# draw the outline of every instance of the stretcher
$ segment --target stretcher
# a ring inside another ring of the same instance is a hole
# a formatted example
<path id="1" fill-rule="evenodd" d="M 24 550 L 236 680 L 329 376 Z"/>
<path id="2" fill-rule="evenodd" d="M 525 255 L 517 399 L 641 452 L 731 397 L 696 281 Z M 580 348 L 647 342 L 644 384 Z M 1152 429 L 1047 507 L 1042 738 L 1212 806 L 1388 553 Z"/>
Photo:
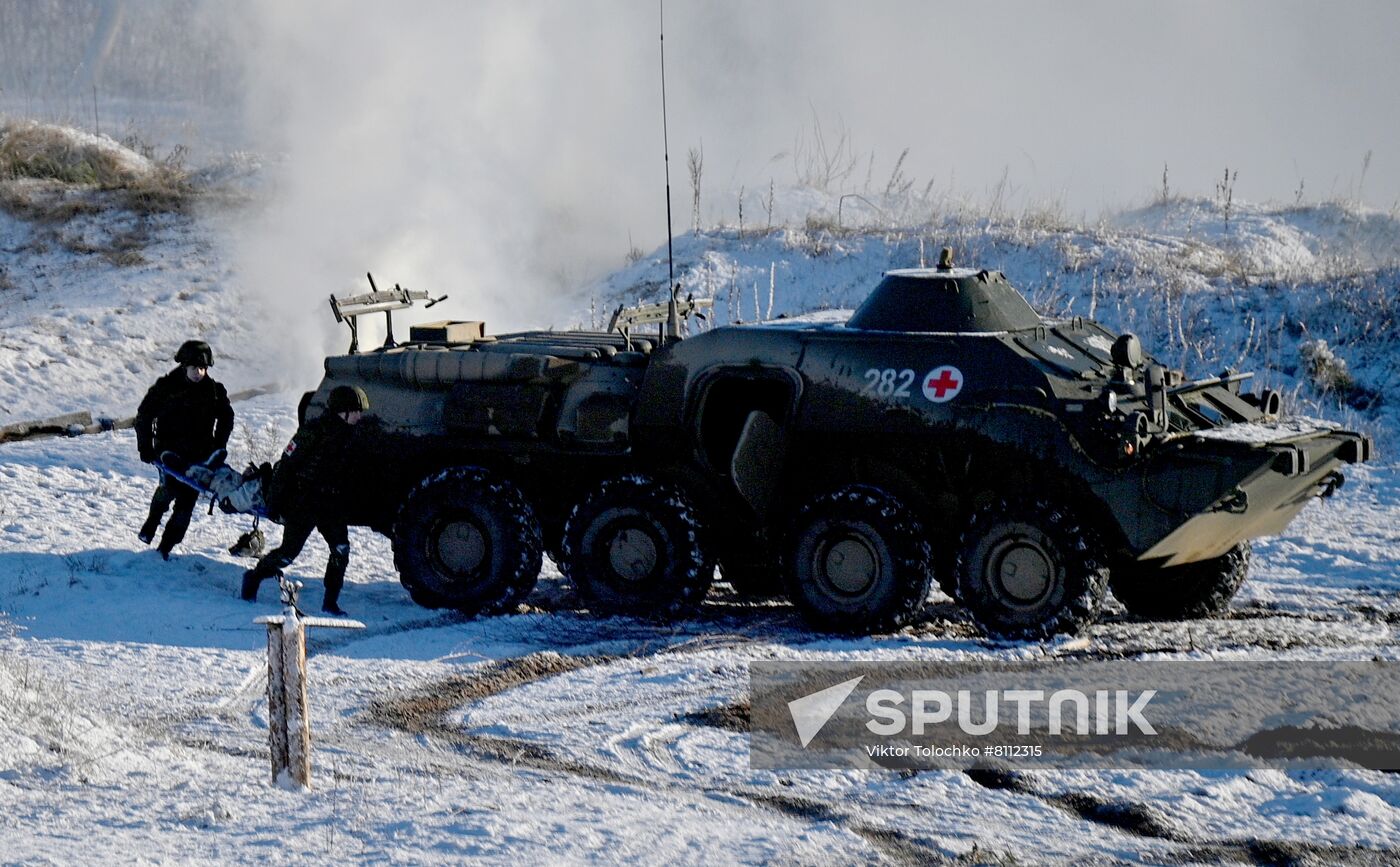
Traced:
<path id="1" fill-rule="evenodd" d="M 202 462 L 189 463 L 173 452 L 164 452 L 153 462 L 164 480 L 168 479 L 196 490 L 202 496 L 209 496 L 209 514 L 217 506 L 223 513 L 252 515 L 254 519 L 253 527 L 242 535 L 230 549 L 230 553 L 245 556 L 257 556 L 265 546 L 265 538 L 259 526 L 261 520 L 278 521 L 267 507 L 263 489 L 272 469 L 266 464 L 259 466 L 251 465 L 242 473 L 225 464 L 226 450 L 219 449 Z"/>

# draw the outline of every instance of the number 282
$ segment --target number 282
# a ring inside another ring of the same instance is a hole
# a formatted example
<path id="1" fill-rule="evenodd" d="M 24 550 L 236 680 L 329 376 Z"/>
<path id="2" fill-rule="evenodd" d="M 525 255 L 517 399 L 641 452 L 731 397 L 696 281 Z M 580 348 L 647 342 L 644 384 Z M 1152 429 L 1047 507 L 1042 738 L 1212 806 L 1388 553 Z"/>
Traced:
<path id="1" fill-rule="evenodd" d="M 864 374 L 865 385 L 861 393 L 877 395 L 883 397 L 908 397 L 916 375 L 912 369 L 870 368 Z"/>

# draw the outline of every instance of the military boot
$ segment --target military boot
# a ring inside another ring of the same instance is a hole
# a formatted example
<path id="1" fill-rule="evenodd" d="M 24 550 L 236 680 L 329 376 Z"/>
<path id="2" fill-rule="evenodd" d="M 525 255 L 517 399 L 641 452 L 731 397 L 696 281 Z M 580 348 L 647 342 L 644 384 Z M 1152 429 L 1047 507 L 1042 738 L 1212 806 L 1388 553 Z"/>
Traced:
<path id="1" fill-rule="evenodd" d="M 153 504 L 145 521 L 138 532 L 138 539 L 144 544 L 149 545 L 154 539 L 168 505 L 168 500 L 158 508 Z"/>
<path id="2" fill-rule="evenodd" d="M 324 593 L 322 607 L 323 612 L 337 616 L 344 616 L 348 614 L 338 606 L 338 599 L 344 584 L 344 577 L 348 564 L 348 544 L 332 545 L 324 580 Z"/>
<path id="3" fill-rule="evenodd" d="M 323 598 L 322 608 L 322 612 L 336 616 L 347 616 L 348 612 L 342 609 L 338 605 L 338 601 L 339 589 L 333 591 L 328 588 Z"/>
<path id="4" fill-rule="evenodd" d="M 270 574 L 260 574 L 256 567 L 246 571 L 242 578 L 240 597 L 246 602 L 255 602 L 260 584 L 267 577 L 281 577 L 280 571 L 275 571 Z"/>

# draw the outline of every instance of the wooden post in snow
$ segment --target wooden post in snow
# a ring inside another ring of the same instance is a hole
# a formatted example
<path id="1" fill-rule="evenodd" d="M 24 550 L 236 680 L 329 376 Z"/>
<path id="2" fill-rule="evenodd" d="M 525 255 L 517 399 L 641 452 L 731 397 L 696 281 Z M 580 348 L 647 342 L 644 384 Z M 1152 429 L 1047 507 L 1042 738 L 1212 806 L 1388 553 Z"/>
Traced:
<path id="1" fill-rule="evenodd" d="M 309 626 L 363 629 L 365 624 L 351 620 L 303 617 L 295 604 L 302 583 L 283 578 L 280 582 L 283 611 L 282 615 L 257 617 L 254 622 L 266 624 L 268 631 L 268 669 L 269 743 L 272 780 L 276 784 L 310 789 L 311 747 L 306 670 L 305 634 Z"/>
<path id="2" fill-rule="evenodd" d="M 274 782 L 289 768 L 288 760 L 284 676 L 284 656 L 281 624 L 267 623 L 268 646 L 267 691 L 269 706 L 268 722 L 272 777 Z"/>

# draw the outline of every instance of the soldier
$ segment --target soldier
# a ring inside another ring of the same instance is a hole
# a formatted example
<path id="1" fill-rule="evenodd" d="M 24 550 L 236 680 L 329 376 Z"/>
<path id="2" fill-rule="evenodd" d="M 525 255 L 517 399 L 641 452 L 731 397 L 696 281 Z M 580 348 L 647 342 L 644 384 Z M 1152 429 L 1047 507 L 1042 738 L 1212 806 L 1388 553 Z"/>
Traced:
<path id="1" fill-rule="evenodd" d="M 151 463 L 167 452 L 173 453 L 186 465 L 208 459 L 216 450 L 225 448 L 233 428 L 234 414 L 224 386 L 207 375 L 213 361 L 212 348 L 205 341 L 191 340 L 181 345 L 173 359 L 181 365 L 156 381 L 139 404 L 135 425 L 139 456 L 143 462 Z M 137 534 L 145 545 L 152 541 L 163 517 L 173 502 L 174 510 L 166 524 L 159 546 L 161 556 L 168 560 L 173 549 L 185 536 L 198 495 L 197 491 L 162 474 L 160 485 L 153 495 L 147 519 Z"/>
<path id="2" fill-rule="evenodd" d="M 266 494 L 268 508 L 283 519 L 283 541 L 242 576 L 241 599 L 255 601 L 261 580 L 278 575 L 297 558 L 313 529 L 318 530 L 330 549 L 324 580 L 322 611 L 338 616 L 347 613 L 337 606 L 350 556 L 347 524 L 338 507 L 350 473 L 348 462 L 353 431 L 370 405 L 366 393 L 358 387 L 340 386 L 329 393 L 326 413 L 301 426 L 276 466 Z"/>

